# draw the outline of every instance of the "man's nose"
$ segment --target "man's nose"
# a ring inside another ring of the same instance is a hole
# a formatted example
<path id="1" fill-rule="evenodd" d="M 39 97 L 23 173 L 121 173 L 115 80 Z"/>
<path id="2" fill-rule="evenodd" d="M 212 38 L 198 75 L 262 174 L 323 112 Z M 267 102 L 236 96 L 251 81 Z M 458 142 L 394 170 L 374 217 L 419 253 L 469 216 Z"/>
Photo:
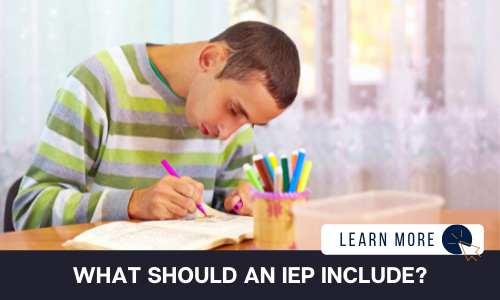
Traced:
<path id="1" fill-rule="evenodd" d="M 223 125 L 219 127 L 219 135 L 220 139 L 225 140 L 227 140 L 235 130 L 230 130 L 232 129 L 227 127 L 229 126 L 223 126 Z"/>
<path id="2" fill-rule="evenodd" d="M 237 129 L 243 125 L 238 122 L 231 122 L 229 123 L 221 123 L 218 125 L 219 133 L 219 137 L 223 140 L 225 140 L 229 138 Z"/>

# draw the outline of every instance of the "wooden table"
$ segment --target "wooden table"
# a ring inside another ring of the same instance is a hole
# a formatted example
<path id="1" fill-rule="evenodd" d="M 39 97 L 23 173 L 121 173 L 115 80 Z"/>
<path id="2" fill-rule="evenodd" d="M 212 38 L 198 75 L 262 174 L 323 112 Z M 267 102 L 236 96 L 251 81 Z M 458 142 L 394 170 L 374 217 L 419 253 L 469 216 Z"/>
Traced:
<path id="1" fill-rule="evenodd" d="M 81 224 L 29 230 L 17 232 L 4 233 L 0 234 L 0 250 L 75 250 L 61 245 L 66 241 L 73 238 L 84 231 L 109 222 L 99 222 L 101 223 Z M 499 238 L 500 234 L 499 227 L 500 225 L 499 221 L 500 211 L 484 211 L 462 210 L 441 210 L 441 224 L 482 224 L 485 230 L 485 250 L 500 250 L 500 245 Z M 239 244 L 222 246 L 214 250 L 251 250 L 253 242 L 252 240 L 246 240 Z M 141 222 L 136 220 L 132 220 L 129 222 Z"/>

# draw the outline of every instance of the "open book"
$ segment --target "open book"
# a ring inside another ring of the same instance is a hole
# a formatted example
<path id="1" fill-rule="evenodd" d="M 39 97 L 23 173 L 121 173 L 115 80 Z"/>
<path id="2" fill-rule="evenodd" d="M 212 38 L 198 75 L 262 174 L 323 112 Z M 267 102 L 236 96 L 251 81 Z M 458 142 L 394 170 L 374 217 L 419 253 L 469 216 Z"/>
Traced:
<path id="1" fill-rule="evenodd" d="M 202 206 L 209 217 L 205 217 L 198 209 L 195 213 L 177 220 L 151 221 L 139 223 L 123 222 L 115 222 L 99 226 L 83 233 L 71 240 L 66 241 L 63 246 L 81 249 L 98 250 L 110 249 L 123 250 L 202 250 L 214 248 L 226 244 L 237 243 L 245 239 L 253 238 L 254 227 L 253 217 L 240 216 L 223 213 L 215 210 L 206 205 Z"/>

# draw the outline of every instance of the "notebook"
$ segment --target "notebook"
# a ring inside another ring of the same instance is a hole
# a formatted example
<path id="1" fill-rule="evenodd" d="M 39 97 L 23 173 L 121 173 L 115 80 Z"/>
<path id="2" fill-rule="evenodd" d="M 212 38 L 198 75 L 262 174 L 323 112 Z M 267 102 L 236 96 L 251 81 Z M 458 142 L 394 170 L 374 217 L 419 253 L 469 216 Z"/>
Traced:
<path id="1" fill-rule="evenodd" d="M 204 204 L 203 208 L 209 217 L 205 217 L 200 211 L 177 220 L 149 221 L 140 223 L 122 222 L 115 222 L 99 226 L 89 230 L 64 243 L 63 246 L 91 250 L 202 250 L 211 249 L 226 244 L 234 244 L 253 237 L 254 228 L 253 223 L 253 217 L 241 216 L 228 214 L 217 211 Z"/>

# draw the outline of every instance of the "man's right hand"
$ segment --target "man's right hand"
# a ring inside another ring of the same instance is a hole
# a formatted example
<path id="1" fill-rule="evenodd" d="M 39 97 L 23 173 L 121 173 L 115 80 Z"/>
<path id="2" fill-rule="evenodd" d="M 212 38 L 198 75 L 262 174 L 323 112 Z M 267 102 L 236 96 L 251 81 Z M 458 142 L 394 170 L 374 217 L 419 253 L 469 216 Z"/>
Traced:
<path id="1" fill-rule="evenodd" d="M 194 213 L 197 209 L 196 205 L 201 205 L 203 201 L 202 195 L 204 188 L 203 184 L 194 180 L 187 176 L 179 178 L 170 175 L 166 175 L 151 187 L 139 190 L 134 190 L 130 199 L 128 209 L 128 214 L 131 219 L 159 220 L 170 219 L 177 219 L 185 216 L 189 213 Z"/>

